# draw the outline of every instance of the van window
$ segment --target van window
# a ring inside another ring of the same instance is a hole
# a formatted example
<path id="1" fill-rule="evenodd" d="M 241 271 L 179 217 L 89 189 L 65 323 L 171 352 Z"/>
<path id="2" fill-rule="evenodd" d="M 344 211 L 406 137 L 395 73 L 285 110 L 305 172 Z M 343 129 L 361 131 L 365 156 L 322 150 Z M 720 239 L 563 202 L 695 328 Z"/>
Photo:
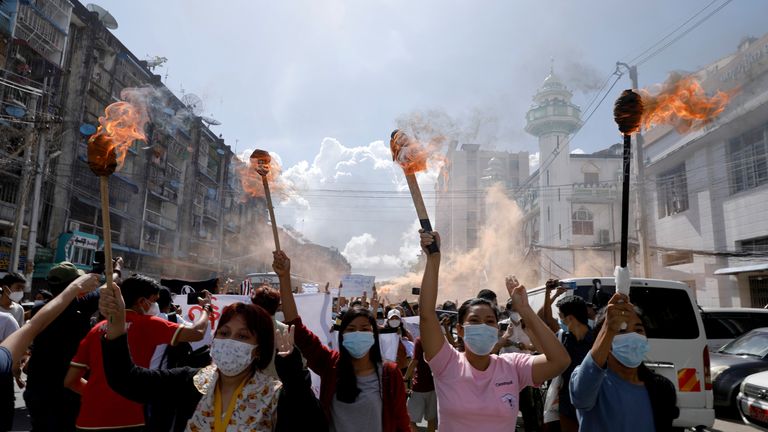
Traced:
<path id="1" fill-rule="evenodd" d="M 691 301 L 686 291 L 679 289 L 648 287 L 630 287 L 630 301 L 641 309 L 645 319 L 646 333 L 649 338 L 664 339 L 695 339 L 699 337 L 699 329 L 695 311 Z"/>

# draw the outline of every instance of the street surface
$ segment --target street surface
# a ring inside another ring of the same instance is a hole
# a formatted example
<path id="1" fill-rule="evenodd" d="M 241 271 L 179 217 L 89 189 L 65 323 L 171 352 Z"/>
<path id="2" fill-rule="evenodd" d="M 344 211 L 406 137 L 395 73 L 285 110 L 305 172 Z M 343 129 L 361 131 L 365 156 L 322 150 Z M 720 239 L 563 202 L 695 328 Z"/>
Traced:
<path id="1" fill-rule="evenodd" d="M 16 410 L 13 431 L 30 431 L 31 427 L 22 395 L 23 391 L 16 387 Z M 735 419 L 717 419 L 713 427 L 706 431 L 715 432 L 742 432 L 755 431 L 756 429 L 743 424 Z M 426 422 L 419 424 L 419 431 L 426 431 Z"/>

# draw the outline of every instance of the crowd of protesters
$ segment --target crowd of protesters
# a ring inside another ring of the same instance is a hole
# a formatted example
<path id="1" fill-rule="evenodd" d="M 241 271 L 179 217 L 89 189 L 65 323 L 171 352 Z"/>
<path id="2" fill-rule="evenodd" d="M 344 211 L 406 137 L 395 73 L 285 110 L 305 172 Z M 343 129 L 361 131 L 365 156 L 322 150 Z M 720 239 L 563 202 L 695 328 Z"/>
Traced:
<path id="1" fill-rule="evenodd" d="M 47 275 L 48 290 L 35 293 L 34 306 L 26 311 L 20 304 L 27 281 L 21 274 L 9 273 L 0 282 L 0 431 L 11 430 L 14 416 L 14 386 L 21 388 L 34 431 L 114 430 L 119 431 L 322 431 L 411 432 L 425 421 L 428 431 L 574 431 L 669 431 L 677 414 L 674 385 L 642 364 L 648 348 L 642 314 L 624 295 L 615 294 L 601 311 L 560 286 L 558 280 L 547 281 L 544 306 L 536 311 L 529 305 L 526 289 L 511 275 L 505 282 L 507 299 L 499 299 L 494 291 L 485 288 L 472 298 L 438 304 L 441 253 L 428 254 L 429 245 L 440 240 L 437 233 L 420 232 L 421 245 L 427 257 L 418 303 L 394 303 L 377 295 L 338 300 L 333 309 L 331 341 L 313 333 L 300 315 L 290 282 L 291 259 L 283 252 L 275 252 L 273 268 L 279 279 L 279 290 L 266 285 L 252 289 L 250 302 L 230 304 L 220 311 L 213 337 L 205 343 L 210 328 L 211 294 L 204 291 L 199 297 L 200 315 L 191 323 L 174 304 L 171 292 L 149 277 L 138 275 L 123 277 L 119 258 L 113 265 L 114 286 L 103 286 L 98 275 L 86 274 L 68 261 L 54 266 Z M 311 372 L 320 378 L 319 392 L 313 388 Z M 417 336 L 405 322 L 417 325 Z M 397 348 L 384 349 L 393 340 Z"/>

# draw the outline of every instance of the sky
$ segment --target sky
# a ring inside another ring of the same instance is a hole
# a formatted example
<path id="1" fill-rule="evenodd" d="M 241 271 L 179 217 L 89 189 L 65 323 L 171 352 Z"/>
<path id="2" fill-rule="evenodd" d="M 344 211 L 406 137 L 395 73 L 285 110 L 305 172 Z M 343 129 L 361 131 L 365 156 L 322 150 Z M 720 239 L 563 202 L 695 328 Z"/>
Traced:
<path id="1" fill-rule="evenodd" d="M 502 150 L 537 152 L 537 140 L 524 132 L 525 114 L 536 91 L 554 63 L 554 70 L 574 92 L 574 103 L 585 108 L 614 69 L 616 61 L 629 61 L 707 5 L 711 0 L 588 0 L 462 0 L 303 0 L 299 1 L 95 0 L 114 15 L 120 26 L 114 33 L 138 57 L 164 56 L 169 61 L 155 71 L 176 94 L 195 93 L 205 101 L 205 114 L 223 122 L 214 128 L 237 153 L 254 148 L 265 148 L 279 155 L 287 177 L 298 191 L 278 208 L 278 221 L 301 230 L 311 241 L 341 249 L 356 271 L 386 278 L 399 274 L 417 255 L 414 212 L 400 170 L 392 165 L 386 141 L 399 120 L 420 112 L 440 112 L 456 120 L 467 140 Z M 742 36 L 760 36 L 768 32 L 768 3 L 763 0 L 734 0 L 686 36 L 639 67 L 640 86 L 662 82 L 670 71 L 692 71 L 734 51 Z M 620 141 L 611 113 L 612 101 L 631 83 L 625 74 L 571 143 L 571 148 L 591 153 Z M 419 177 L 429 191 L 434 173 Z M 715 0 L 708 12 L 728 0 Z"/>

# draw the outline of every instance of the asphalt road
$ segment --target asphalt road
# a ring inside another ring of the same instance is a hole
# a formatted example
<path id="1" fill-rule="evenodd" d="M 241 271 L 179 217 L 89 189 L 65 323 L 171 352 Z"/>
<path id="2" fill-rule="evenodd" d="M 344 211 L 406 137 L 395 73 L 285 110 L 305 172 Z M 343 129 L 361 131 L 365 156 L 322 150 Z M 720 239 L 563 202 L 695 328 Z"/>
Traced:
<path id="1" fill-rule="evenodd" d="M 743 424 L 740 419 L 730 418 L 723 417 L 718 418 L 712 428 L 706 430 L 713 432 L 751 432 L 757 429 Z M 12 431 L 30 431 L 31 427 L 22 395 L 22 391 L 16 387 L 16 410 L 14 420 L 14 425 Z M 426 432 L 426 423 L 423 423 L 419 429 Z"/>

